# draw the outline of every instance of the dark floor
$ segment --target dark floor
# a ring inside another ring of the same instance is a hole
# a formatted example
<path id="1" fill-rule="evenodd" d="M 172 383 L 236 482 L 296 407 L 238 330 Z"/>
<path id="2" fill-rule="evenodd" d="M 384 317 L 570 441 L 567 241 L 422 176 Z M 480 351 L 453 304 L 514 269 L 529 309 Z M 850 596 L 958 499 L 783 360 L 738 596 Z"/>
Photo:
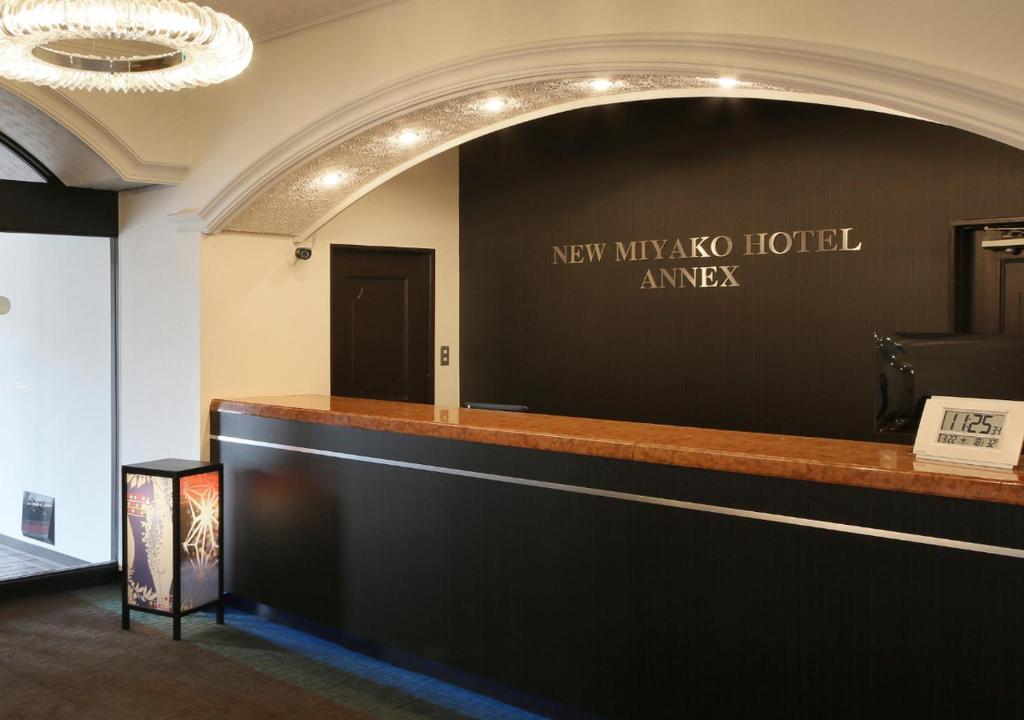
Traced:
<path id="1" fill-rule="evenodd" d="M 0 581 L 14 579 L 67 569 L 67 564 L 26 552 L 0 543 Z"/>
<path id="2" fill-rule="evenodd" d="M 225 626 L 217 626 L 211 613 L 200 613 L 183 619 L 183 642 L 172 642 L 170 619 L 133 612 L 131 632 L 120 629 L 120 589 L 115 585 L 88 590 L 0 601 L 0 719 L 17 720 L 64 718 L 101 719 L 141 717 L 151 720 L 186 718 L 290 718 L 394 718 L 398 720 L 465 718 L 493 720 L 532 720 L 539 717 L 492 699 L 349 651 L 339 646 L 272 623 L 252 615 L 228 609 Z"/>

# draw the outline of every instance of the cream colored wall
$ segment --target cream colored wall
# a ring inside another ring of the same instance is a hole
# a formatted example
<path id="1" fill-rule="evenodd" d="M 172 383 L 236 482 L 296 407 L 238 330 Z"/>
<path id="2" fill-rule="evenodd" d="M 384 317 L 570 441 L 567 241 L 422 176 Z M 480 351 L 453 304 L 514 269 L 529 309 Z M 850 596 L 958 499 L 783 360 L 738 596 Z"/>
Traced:
<path id="1" fill-rule="evenodd" d="M 204 436 L 208 433 L 207 409 L 212 398 L 306 393 L 329 394 L 329 245 L 338 244 L 426 248 L 435 249 L 435 347 L 451 346 L 451 366 L 440 367 L 435 353 L 435 403 L 456 406 L 459 401 L 459 349 L 458 150 L 453 150 L 421 164 L 375 190 L 329 223 L 317 236 L 311 260 L 296 261 L 291 238 L 227 233 L 203 238 L 201 246 L 201 413 Z"/>

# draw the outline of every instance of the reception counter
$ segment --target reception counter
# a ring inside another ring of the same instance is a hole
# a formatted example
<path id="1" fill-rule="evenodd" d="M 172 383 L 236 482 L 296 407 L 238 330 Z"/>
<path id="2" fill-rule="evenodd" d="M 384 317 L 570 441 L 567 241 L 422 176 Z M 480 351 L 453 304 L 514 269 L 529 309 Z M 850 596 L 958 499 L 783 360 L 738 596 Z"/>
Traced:
<path id="1" fill-rule="evenodd" d="M 1024 474 L 918 464 L 904 446 L 497 412 L 318 396 L 215 400 L 211 408 L 211 456 L 225 463 L 226 589 L 237 604 L 261 609 L 383 657 L 480 689 L 548 715 L 634 717 L 904 714 L 914 716 L 1024 700 L 1018 664 L 1024 648 Z"/>

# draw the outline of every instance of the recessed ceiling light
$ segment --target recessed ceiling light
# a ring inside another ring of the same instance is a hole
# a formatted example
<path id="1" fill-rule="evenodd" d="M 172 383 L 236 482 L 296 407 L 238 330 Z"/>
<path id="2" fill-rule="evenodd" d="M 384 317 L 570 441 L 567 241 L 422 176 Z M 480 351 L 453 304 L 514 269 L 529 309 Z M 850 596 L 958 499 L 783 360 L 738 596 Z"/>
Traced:
<path id="1" fill-rule="evenodd" d="M 493 97 L 482 103 L 482 107 L 485 111 L 493 113 L 498 113 L 505 109 L 507 105 L 507 101 L 500 97 Z"/>
<path id="2" fill-rule="evenodd" d="M 406 146 L 410 146 L 416 143 L 421 139 L 421 135 L 417 132 L 412 130 L 406 130 L 397 135 L 397 140 L 400 145 Z"/>
<path id="3" fill-rule="evenodd" d="M 720 88 L 725 89 L 731 89 L 735 88 L 738 84 L 738 79 L 731 77 L 719 77 L 716 81 Z"/>
<path id="4" fill-rule="evenodd" d="M 337 171 L 332 171 L 321 176 L 320 181 L 321 185 L 327 188 L 335 187 L 341 184 L 349 176 L 345 173 Z"/>
<path id="5" fill-rule="evenodd" d="M 613 85 L 611 80 L 604 78 L 596 78 L 598 79 L 591 80 L 589 84 L 594 91 L 600 92 L 604 92 L 610 89 Z"/>

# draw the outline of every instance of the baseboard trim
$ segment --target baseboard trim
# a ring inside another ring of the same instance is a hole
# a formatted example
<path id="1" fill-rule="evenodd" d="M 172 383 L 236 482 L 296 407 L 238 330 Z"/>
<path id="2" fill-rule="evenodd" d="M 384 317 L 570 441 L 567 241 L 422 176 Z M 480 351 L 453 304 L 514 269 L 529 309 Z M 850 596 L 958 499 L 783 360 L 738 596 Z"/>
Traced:
<path id="1" fill-rule="evenodd" d="M 0 599 L 5 599 L 68 591 L 107 584 L 118 578 L 120 573 L 116 562 L 109 562 L 26 577 L 10 580 L 0 581 Z"/>
<path id="2" fill-rule="evenodd" d="M 86 563 L 85 561 L 65 554 L 5 535 L 0 535 L 0 544 L 40 558 L 63 564 L 69 567 L 79 567 Z"/>

